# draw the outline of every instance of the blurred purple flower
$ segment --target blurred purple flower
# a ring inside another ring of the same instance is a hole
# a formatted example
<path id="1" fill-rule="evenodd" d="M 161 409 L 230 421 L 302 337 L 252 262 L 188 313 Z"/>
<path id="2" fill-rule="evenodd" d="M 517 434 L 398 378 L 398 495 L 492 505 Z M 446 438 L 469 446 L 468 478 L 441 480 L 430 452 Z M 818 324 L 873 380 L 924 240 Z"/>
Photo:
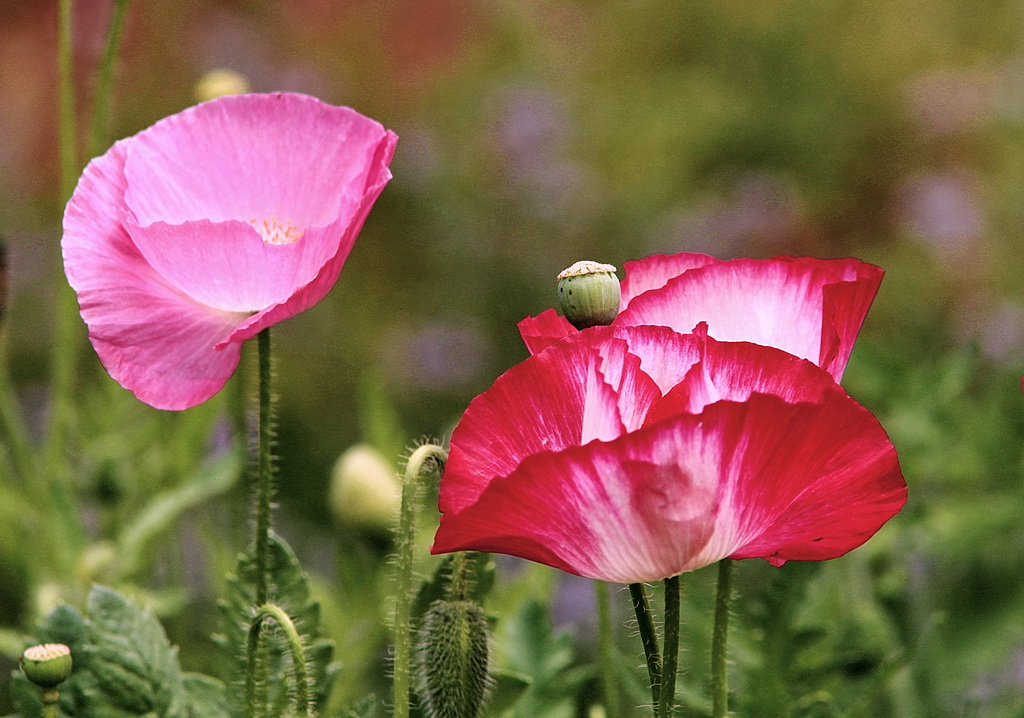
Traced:
<path id="1" fill-rule="evenodd" d="M 922 175 L 905 181 L 898 200 L 898 215 L 909 230 L 935 250 L 942 260 L 954 266 L 972 263 L 978 250 L 978 244 L 986 229 L 985 217 L 981 208 L 976 179 L 965 169 L 955 168 L 941 173 Z"/>

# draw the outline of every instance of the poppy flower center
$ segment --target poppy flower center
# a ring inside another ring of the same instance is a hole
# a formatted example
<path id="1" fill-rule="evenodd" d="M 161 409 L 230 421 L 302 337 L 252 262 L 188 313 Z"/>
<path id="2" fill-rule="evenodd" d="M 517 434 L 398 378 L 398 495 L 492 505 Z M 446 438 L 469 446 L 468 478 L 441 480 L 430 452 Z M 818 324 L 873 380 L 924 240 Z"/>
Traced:
<path id="1" fill-rule="evenodd" d="M 248 221 L 259 233 L 266 244 L 284 245 L 296 242 L 303 236 L 303 231 L 287 221 L 283 222 L 274 217 L 259 219 L 253 218 Z"/>

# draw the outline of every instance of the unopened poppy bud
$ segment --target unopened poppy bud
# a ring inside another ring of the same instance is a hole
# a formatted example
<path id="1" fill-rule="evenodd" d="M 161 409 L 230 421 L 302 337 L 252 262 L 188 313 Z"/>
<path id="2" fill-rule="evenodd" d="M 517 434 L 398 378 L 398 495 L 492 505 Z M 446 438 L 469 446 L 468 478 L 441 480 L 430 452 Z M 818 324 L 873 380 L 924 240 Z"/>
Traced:
<path id="1" fill-rule="evenodd" d="M 620 302 L 620 286 L 615 266 L 589 261 L 579 261 L 558 274 L 558 290 L 562 311 L 566 319 L 575 327 L 580 330 L 590 327 L 611 324 L 617 315 Z"/>
<path id="2" fill-rule="evenodd" d="M 219 68 L 210 71 L 203 75 L 196 83 L 194 89 L 195 98 L 201 102 L 211 100 L 222 96 L 242 94 L 250 91 L 249 81 L 242 75 L 234 70 L 223 68 Z"/>
<path id="3" fill-rule="evenodd" d="M 30 647 L 24 651 L 21 660 L 21 668 L 26 677 L 34 684 L 46 690 L 54 688 L 67 679 L 71 674 L 73 665 L 70 648 L 63 644 L 43 644 Z"/>
<path id="4" fill-rule="evenodd" d="M 482 716 L 491 687 L 488 653 L 489 649 L 489 625 L 483 609 L 472 601 L 435 600 L 424 615 L 418 634 L 416 670 L 421 711 L 426 718 L 478 718 Z"/>
<path id="5" fill-rule="evenodd" d="M 333 469 L 330 490 L 330 506 L 335 516 L 344 523 L 358 528 L 371 529 L 389 529 L 394 523 L 401 500 L 401 488 L 394 470 L 376 450 L 365 444 L 357 444 L 346 451 L 339 457 Z"/>

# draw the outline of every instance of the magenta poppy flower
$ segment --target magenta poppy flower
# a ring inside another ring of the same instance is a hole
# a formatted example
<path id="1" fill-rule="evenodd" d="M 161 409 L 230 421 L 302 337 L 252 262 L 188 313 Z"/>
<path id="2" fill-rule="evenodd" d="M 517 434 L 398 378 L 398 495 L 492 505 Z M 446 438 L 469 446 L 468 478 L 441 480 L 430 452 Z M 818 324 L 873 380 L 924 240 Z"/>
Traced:
<path id="1" fill-rule="evenodd" d="M 398 138 L 378 123 L 347 108 L 330 106 L 312 97 L 288 93 L 223 97 L 188 109 L 118 143 L 87 166 L 65 211 L 62 247 L 66 274 L 75 292 L 95 350 L 109 374 L 143 401 L 161 409 L 183 409 L 202 402 L 219 392 L 238 364 L 242 343 L 263 329 L 317 304 L 333 286 L 372 205 L 391 176 L 388 167 Z"/>
<path id="2" fill-rule="evenodd" d="M 612 326 L 574 332 L 509 370 L 470 404 L 454 433 L 440 491 L 441 522 L 431 551 L 477 550 L 511 554 L 583 576 L 622 583 L 658 580 L 728 558 L 762 557 L 778 566 L 788 560 L 821 560 L 837 557 L 862 544 L 904 505 L 906 493 L 895 450 L 875 416 L 849 397 L 826 370 L 781 350 L 749 343 L 715 341 L 701 324 L 693 334 L 681 334 L 662 326 Z"/>
<path id="3" fill-rule="evenodd" d="M 666 326 L 683 333 L 692 331 L 699 322 L 707 322 L 709 334 L 720 341 L 748 341 L 781 349 L 815 363 L 840 381 L 857 335 L 880 284 L 883 270 L 855 259 L 823 260 L 806 257 L 778 257 L 768 260 L 738 259 L 725 262 L 702 254 L 682 253 L 674 255 L 657 255 L 626 263 L 619 313 L 614 325 L 636 326 L 651 325 Z M 532 354 L 577 330 L 552 309 L 519 322 L 520 332 Z"/>

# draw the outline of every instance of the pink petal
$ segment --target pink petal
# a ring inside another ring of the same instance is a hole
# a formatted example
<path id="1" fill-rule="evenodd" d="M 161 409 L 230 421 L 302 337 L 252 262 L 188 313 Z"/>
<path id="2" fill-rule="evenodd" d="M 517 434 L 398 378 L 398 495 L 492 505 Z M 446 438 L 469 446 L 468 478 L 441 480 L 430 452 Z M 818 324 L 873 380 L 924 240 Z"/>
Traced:
<path id="1" fill-rule="evenodd" d="M 537 453 L 560 450 L 596 439 L 609 439 L 639 427 L 651 404 L 661 396 L 658 382 L 646 372 L 649 365 L 667 387 L 671 385 L 667 367 L 674 367 L 677 383 L 697 359 L 693 337 L 685 337 L 665 328 L 632 328 L 598 327 L 579 333 L 544 350 L 504 373 L 488 390 L 474 399 L 454 432 L 439 501 L 443 511 L 456 511 L 471 503 L 493 477 L 509 474 L 527 457 Z"/>
<path id="2" fill-rule="evenodd" d="M 823 402 L 788 404 L 779 398 L 755 394 L 746 403 L 718 402 L 698 416 L 682 415 L 605 443 L 599 442 L 527 458 L 512 475 L 495 478 L 470 506 L 444 514 L 431 551 L 478 550 L 512 554 L 592 578 L 625 583 L 656 580 L 727 558 L 763 556 L 777 562 L 799 556 L 820 559 L 835 557 L 861 544 L 904 505 L 905 488 L 892 446 L 872 415 L 837 389 Z"/>
<path id="3" fill-rule="evenodd" d="M 882 270 L 855 260 L 820 260 L 809 258 L 778 258 L 770 261 L 736 260 L 709 265 L 689 271 L 671 280 L 662 288 L 635 297 L 616 319 L 616 325 L 665 325 L 681 332 L 689 332 L 700 322 L 707 322 L 711 336 L 724 341 L 746 341 L 778 348 L 822 366 L 838 381 L 841 377 L 858 331 L 881 279 Z"/>
<path id="4" fill-rule="evenodd" d="M 332 107 L 308 96 L 280 93 L 220 98 L 165 119 L 134 137 L 121 141 L 87 168 L 66 212 L 64 247 L 66 272 L 78 296 L 95 347 L 113 376 L 150 404 L 164 408 L 185 408 L 208 398 L 222 386 L 237 364 L 241 343 L 264 328 L 316 304 L 333 286 L 373 203 L 391 176 L 388 167 L 398 138 L 377 123 L 347 108 Z"/>
<path id="5" fill-rule="evenodd" d="M 621 297 L 620 305 L 623 310 L 633 298 L 651 290 L 660 289 L 671 280 L 689 271 L 711 264 L 716 264 L 722 261 L 707 255 L 686 252 L 669 255 L 652 255 L 639 260 L 629 261 L 624 264 L 625 276 L 621 284 Z"/>
<path id="6" fill-rule="evenodd" d="M 566 337 L 574 334 L 579 331 L 553 309 L 548 309 L 536 317 L 526 317 L 517 324 L 522 338 L 531 354 L 537 354 L 552 344 Z"/>
<path id="7" fill-rule="evenodd" d="M 89 163 L 65 212 L 62 247 L 67 278 L 78 295 L 81 313 L 89 328 L 90 340 L 109 374 L 143 401 L 159 408 L 182 409 L 208 399 L 220 389 L 233 372 L 239 360 L 239 347 L 217 353 L 212 347 L 228 335 L 245 315 L 215 310 L 199 305 L 172 287 L 142 258 L 114 210 L 125 188 L 123 145 L 117 145 L 107 154 Z"/>
<path id="8" fill-rule="evenodd" d="M 379 172 L 379 147 L 390 134 L 378 123 L 350 109 L 330 106 L 315 98 L 293 93 L 233 95 L 201 104 L 164 119 L 130 139 L 125 172 L 128 184 L 125 200 L 139 225 L 162 221 L 173 225 L 204 218 L 212 221 L 276 219 L 301 229 L 327 225 L 339 216 L 354 211 L 362 199 L 369 173 Z"/>

